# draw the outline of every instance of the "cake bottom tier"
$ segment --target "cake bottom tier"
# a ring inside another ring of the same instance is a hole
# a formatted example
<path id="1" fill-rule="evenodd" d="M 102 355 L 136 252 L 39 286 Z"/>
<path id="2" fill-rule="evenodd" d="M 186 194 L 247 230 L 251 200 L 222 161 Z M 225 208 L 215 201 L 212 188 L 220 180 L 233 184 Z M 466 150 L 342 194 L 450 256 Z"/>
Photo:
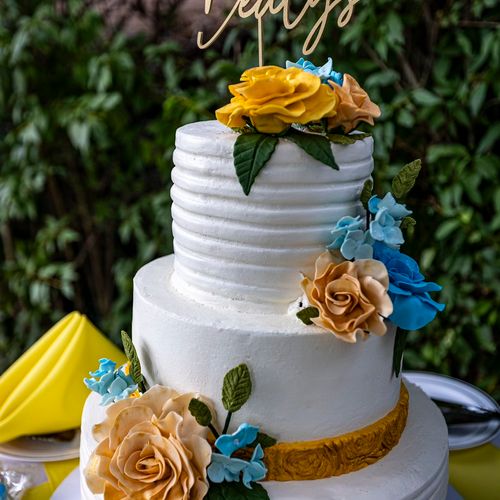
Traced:
<path id="1" fill-rule="evenodd" d="M 386 456 L 377 462 L 359 471 L 327 479 L 313 481 L 267 482 L 263 483 L 269 494 L 271 500 L 342 500 L 442 500 L 446 498 L 448 479 L 448 452 L 447 429 L 443 417 L 438 409 L 418 387 L 406 383 L 410 395 L 409 412 L 406 427 L 397 446 Z M 92 436 L 92 427 L 104 419 L 105 409 L 99 405 L 100 397 L 93 393 L 87 400 L 82 417 L 82 430 L 80 458 L 81 499 L 86 500 L 102 498 L 102 495 L 93 495 L 89 490 L 83 477 L 83 470 L 93 450 L 97 444 Z"/>

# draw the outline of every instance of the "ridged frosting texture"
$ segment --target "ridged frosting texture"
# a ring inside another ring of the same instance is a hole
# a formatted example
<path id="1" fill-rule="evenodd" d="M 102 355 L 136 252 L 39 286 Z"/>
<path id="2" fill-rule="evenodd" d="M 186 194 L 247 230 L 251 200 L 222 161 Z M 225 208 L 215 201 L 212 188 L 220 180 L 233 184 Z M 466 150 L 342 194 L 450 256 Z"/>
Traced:
<path id="1" fill-rule="evenodd" d="M 312 158 L 294 144 L 284 139 L 280 141 L 271 159 L 258 176 L 249 196 L 244 194 L 237 178 L 233 158 L 233 148 L 238 135 L 214 120 L 186 125 L 177 131 L 172 178 L 174 184 L 171 191 L 175 256 L 175 274 L 174 281 L 176 288 L 206 302 L 218 302 L 217 298 L 236 301 L 239 308 L 255 308 L 255 303 L 261 303 L 261 309 L 285 310 L 287 305 L 301 295 L 300 273 L 312 273 L 315 259 L 330 241 L 330 233 L 338 219 L 345 215 L 355 215 L 360 212 L 359 196 L 365 181 L 371 174 L 373 167 L 372 153 L 373 143 L 371 137 L 348 146 L 331 145 L 340 170 L 336 171 Z"/>

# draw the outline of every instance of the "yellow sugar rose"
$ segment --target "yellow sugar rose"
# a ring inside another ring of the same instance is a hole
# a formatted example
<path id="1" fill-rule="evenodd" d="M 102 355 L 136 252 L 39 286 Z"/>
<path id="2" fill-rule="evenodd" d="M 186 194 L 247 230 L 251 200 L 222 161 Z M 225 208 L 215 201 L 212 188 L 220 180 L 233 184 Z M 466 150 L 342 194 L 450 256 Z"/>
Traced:
<path id="1" fill-rule="evenodd" d="M 329 119 L 328 123 L 330 130 L 341 126 L 346 134 L 354 129 L 361 121 L 374 125 L 374 118 L 378 118 L 381 113 L 379 107 L 371 101 L 368 95 L 364 90 L 352 76 L 345 73 L 342 87 L 333 81 L 328 82 L 334 89 L 339 99 L 337 114 Z"/>
<path id="2" fill-rule="evenodd" d="M 243 128 L 246 124 L 245 118 L 249 119 L 254 127 L 261 133 L 280 133 L 287 129 L 291 124 L 305 124 L 336 116 L 338 98 L 334 90 L 328 84 L 322 84 L 319 77 L 295 67 L 286 69 L 275 66 L 266 66 L 247 70 L 241 76 L 241 83 L 229 86 L 230 93 L 234 96 L 229 104 L 216 111 L 216 117 L 222 123 L 232 128 Z"/>

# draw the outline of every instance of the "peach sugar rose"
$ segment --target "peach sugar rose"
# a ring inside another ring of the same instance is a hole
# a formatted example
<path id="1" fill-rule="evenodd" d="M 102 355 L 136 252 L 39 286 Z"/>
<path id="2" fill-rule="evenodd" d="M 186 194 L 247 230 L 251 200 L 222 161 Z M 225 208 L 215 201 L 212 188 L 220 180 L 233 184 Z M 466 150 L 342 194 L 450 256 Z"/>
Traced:
<path id="1" fill-rule="evenodd" d="M 330 130 L 341 126 L 346 134 L 356 128 L 361 121 L 374 125 L 374 118 L 378 118 L 381 113 L 380 108 L 370 100 L 369 96 L 352 76 L 348 74 L 344 74 L 344 79 L 342 87 L 333 81 L 329 81 L 339 98 L 339 103 L 337 109 L 337 114 L 329 119 L 328 123 Z"/>
<path id="2" fill-rule="evenodd" d="M 343 260 L 338 253 L 325 252 L 316 259 L 314 279 L 304 278 L 302 282 L 302 286 L 310 304 L 319 310 L 319 316 L 310 320 L 317 325 L 332 332 L 336 337 L 347 342 L 355 343 L 358 332 L 364 339 L 368 332 L 378 335 L 383 335 L 388 331 L 383 318 L 392 315 L 393 309 L 392 302 L 387 292 L 389 285 L 389 278 L 386 268 L 381 262 L 370 259 L 358 260 L 353 262 Z"/>
<path id="3" fill-rule="evenodd" d="M 85 476 L 90 490 L 95 494 L 104 494 L 104 499 L 132 499 L 203 500 L 208 490 L 206 470 L 210 462 L 212 450 L 206 439 L 207 432 L 206 428 L 199 426 L 188 410 L 189 403 L 195 394 L 180 395 L 171 389 L 156 385 L 139 398 L 119 401 L 108 408 L 106 420 L 94 427 L 93 434 L 99 444 L 93 453 L 85 470 Z"/>

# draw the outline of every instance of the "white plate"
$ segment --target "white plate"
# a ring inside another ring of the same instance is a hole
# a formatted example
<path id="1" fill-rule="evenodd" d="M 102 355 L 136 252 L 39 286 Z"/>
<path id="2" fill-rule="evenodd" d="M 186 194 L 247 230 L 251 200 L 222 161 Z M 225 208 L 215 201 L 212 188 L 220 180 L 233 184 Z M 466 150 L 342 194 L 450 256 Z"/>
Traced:
<path id="1" fill-rule="evenodd" d="M 12 460 L 36 462 L 47 462 L 73 459 L 79 457 L 80 431 L 75 432 L 75 437 L 70 441 L 45 440 L 29 437 L 21 437 L 6 443 L 0 443 L 0 456 Z"/>
<path id="2" fill-rule="evenodd" d="M 447 376 L 428 372 L 414 371 L 406 371 L 402 374 L 408 381 L 420 387 L 429 397 L 464 405 L 471 405 L 495 411 L 500 409 L 498 403 L 490 396 L 480 389 L 464 381 Z M 485 444 L 493 440 L 500 430 L 500 422 L 492 420 L 488 422 L 463 425 L 457 425 L 449 427 L 449 450 L 457 450 L 471 448 Z"/>

